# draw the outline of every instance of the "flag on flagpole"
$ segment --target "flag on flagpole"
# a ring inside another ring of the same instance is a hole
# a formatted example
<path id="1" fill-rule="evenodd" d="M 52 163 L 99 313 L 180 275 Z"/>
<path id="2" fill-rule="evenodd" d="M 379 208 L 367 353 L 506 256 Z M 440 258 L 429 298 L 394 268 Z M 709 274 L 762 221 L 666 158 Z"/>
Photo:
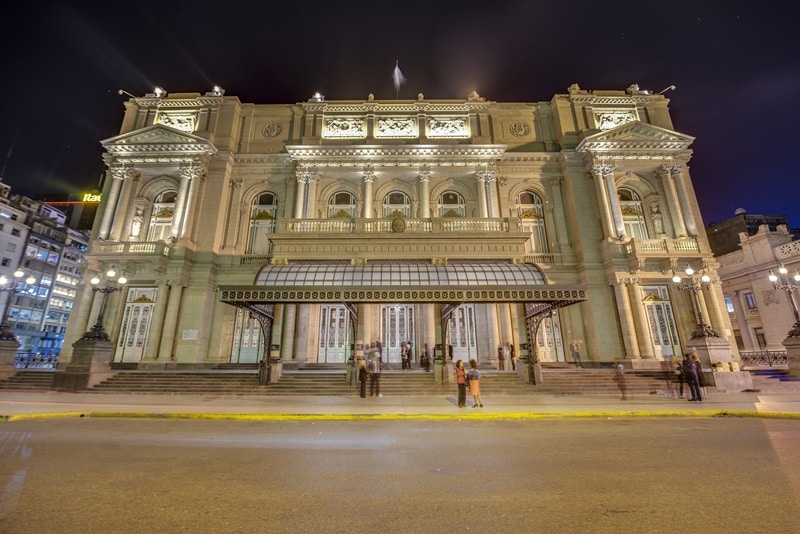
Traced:
<path id="1" fill-rule="evenodd" d="M 399 60 L 397 60 L 395 68 L 392 76 L 396 90 L 399 92 L 400 86 L 406 82 L 406 79 L 399 68 Z"/>

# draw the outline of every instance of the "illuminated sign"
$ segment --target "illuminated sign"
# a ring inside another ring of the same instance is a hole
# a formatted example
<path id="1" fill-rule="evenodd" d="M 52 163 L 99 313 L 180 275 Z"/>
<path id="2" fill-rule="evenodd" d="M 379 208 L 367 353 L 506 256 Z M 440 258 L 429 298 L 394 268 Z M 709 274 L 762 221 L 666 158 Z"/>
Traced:
<path id="1" fill-rule="evenodd" d="M 95 203 L 99 203 L 101 200 L 102 195 L 100 194 L 88 193 L 84 193 L 82 197 L 82 201 L 85 202 Z"/>

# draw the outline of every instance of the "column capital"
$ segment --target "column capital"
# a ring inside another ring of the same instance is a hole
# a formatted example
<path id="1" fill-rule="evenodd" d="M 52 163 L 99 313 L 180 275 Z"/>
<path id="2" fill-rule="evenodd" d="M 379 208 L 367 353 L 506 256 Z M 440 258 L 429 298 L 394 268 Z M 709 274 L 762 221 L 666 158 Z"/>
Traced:
<path id="1" fill-rule="evenodd" d="M 375 178 L 375 173 L 373 167 L 370 165 L 365 165 L 363 168 L 362 175 L 364 183 L 372 183 Z"/>
<path id="2" fill-rule="evenodd" d="M 132 163 L 128 162 L 114 162 L 109 168 L 111 174 L 114 179 L 119 180 L 124 180 L 135 176 L 138 174 L 135 167 Z"/>
<path id="3" fill-rule="evenodd" d="M 483 181 L 488 183 L 496 180 L 499 174 L 496 167 L 495 163 L 487 163 L 478 166 L 475 171 L 476 176 L 479 181 Z"/>
<path id="4" fill-rule="evenodd" d="M 666 163 L 659 166 L 657 171 L 660 176 L 664 177 L 678 175 L 680 175 L 685 165 L 681 163 Z"/>
<path id="5" fill-rule="evenodd" d="M 178 171 L 182 178 L 190 180 L 198 176 L 202 170 L 202 166 L 199 161 L 195 158 L 186 160 L 180 162 Z"/>
<path id="6" fill-rule="evenodd" d="M 592 174 L 602 176 L 611 175 L 616 168 L 615 164 L 607 162 L 600 162 L 592 165 L 591 170 Z"/>

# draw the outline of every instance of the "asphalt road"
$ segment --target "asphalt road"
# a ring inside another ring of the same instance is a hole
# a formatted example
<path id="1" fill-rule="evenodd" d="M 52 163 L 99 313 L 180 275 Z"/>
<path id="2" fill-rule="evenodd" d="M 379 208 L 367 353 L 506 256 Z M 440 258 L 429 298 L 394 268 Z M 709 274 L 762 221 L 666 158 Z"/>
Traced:
<path id="1" fill-rule="evenodd" d="M 194 533 L 293 532 L 446 533 L 652 532 L 755 533 L 800 532 L 800 420 L 719 417 L 715 418 L 621 418 L 568 420 L 290 422 L 82 418 L 23 421 L 0 424 L 0 533 Z"/>

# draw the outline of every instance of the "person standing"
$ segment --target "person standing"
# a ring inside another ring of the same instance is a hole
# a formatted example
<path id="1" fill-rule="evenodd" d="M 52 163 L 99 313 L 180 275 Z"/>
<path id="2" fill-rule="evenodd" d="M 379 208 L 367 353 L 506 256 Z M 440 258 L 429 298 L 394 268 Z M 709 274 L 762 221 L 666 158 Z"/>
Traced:
<path id="1" fill-rule="evenodd" d="M 370 396 L 375 395 L 381 397 L 379 390 L 380 386 L 381 362 L 380 357 L 377 351 L 371 356 L 369 369 L 370 387 Z"/>
<path id="2" fill-rule="evenodd" d="M 691 395 L 690 401 L 702 401 L 698 380 L 697 369 L 688 352 L 684 357 L 682 368 L 684 374 L 684 378 L 689 388 Z"/>
<path id="3" fill-rule="evenodd" d="M 684 381 L 685 376 L 683 372 L 682 367 L 680 362 L 675 364 L 675 368 L 674 373 L 676 377 L 679 384 L 679 398 L 684 399 L 684 387 L 685 379 Z"/>
<path id="4" fill-rule="evenodd" d="M 497 350 L 498 362 L 498 368 L 501 372 L 505 370 L 505 359 L 506 359 L 503 345 L 501 343 L 500 347 L 499 345 Z"/>
<path id="5" fill-rule="evenodd" d="M 380 361 L 382 362 L 382 359 L 383 345 L 381 340 L 377 340 L 375 343 L 376 348 L 379 354 Z"/>
<path id="6" fill-rule="evenodd" d="M 517 359 L 515 351 L 515 348 L 513 344 L 509 343 L 508 346 L 508 350 L 510 362 L 511 363 L 512 371 L 516 371 L 516 367 Z"/>
<path id="7" fill-rule="evenodd" d="M 466 371 L 463 366 L 463 360 L 458 360 L 455 365 L 455 375 L 458 391 L 458 408 L 464 408 L 466 403 L 466 390 L 467 388 Z"/>
<path id="8" fill-rule="evenodd" d="M 358 377 L 360 388 L 360 397 L 365 399 L 366 395 L 366 390 L 368 378 L 368 374 L 366 366 L 366 360 L 360 359 L 358 365 Z"/>
<path id="9" fill-rule="evenodd" d="M 477 360 L 473 359 L 469 361 L 470 369 L 467 374 L 467 378 L 469 385 L 470 393 L 473 397 L 474 404 L 472 408 L 483 407 L 480 389 L 480 381 L 482 376 L 478 368 Z"/>
<path id="10" fill-rule="evenodd" d="M 693 353 L 691 357 L 696 370 L 698 382 L 698 391 L 702 393 L 704 397 L 708 398 L 707 397 L 706 384 L 705 376 L 702 368 L 702 364 L 697 354 Z"/>
<path id="11" fill-rule="evenodd" d="M 625 378 L 624 369 L 624 365 L 620 362 L 615 366 L 614 375 L 614 381 L 616 382 L 621 394 L 621 400 L 627 400 L 627 386 Z"/>
<path id="12" fill-rule="evenodd" d="M 421 355 L 421 365 L 426 372 L 430 372 L 430 357 L 431 357 L 429 348 L 427 343 L 425 343 L 423 351 Z"/>
<path id="13" fill-rule="evenodd" d="M 406 371 L 408 364 L 408 347 L 405 341 L 402 341 L 401 346 L 401 358 L 402 370 Z"/>

